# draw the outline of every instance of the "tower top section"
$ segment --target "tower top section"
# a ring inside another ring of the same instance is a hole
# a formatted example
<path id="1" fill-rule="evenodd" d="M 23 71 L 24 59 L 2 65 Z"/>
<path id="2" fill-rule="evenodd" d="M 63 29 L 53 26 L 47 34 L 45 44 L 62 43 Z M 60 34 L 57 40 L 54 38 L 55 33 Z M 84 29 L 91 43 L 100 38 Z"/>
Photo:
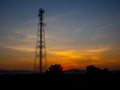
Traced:
<path id="1" fill-rule="evenodd" d="M 41 8 L 39 10 L 38 16 L 41 17 L 45 11 Z"/>

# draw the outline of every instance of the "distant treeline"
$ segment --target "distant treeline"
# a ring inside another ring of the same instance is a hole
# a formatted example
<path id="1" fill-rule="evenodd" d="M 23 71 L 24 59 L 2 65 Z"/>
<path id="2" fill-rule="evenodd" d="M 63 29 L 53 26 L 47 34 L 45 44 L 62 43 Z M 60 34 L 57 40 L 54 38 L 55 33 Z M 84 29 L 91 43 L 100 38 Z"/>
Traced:
<path id="1" fill-rule="evenodd" d="M 120 71 L 115 73 L 114 73 L 110 71 L 106 68 L 101 70 L 101 69 L 96 67 L 93 65 L 87 66 L 86 69 L 86 73 L 80 73 L 68 74 L 64 74 L 64 72 L 62 66 L 59 64 L 54 64 L 56 65 L 51 65 L 48 69 L 44 74 L 39 73 L 31 74 L 23 74 L 5 75 L 0 75 L 0 78 L 1 86 L 5 85 L 6 86 L 12 85 L 13 87 L 16 86 L 20 88 L 24 86 L 24 87 L 38 89 L 56 89 L 56 90 L 59 89 L 78 89 L 91 89 L 98 90 L 98 89 L 102 90 L 106 89 L 119 90 L 120 88 Z"/>

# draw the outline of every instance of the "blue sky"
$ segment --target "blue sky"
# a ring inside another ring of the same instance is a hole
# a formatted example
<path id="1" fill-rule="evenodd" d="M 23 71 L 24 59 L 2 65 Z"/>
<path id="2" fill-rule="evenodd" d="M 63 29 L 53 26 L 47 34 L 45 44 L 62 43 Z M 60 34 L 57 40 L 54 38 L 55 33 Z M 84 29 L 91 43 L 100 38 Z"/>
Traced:
<path id="1" fill-rule="evenodd" d="M 35 47 L 37 28 L 38 30 L 38 12 L 39 8 L 43 8 L 45 11 L 45 21 L 47 25 L 45 28 L 46 34 L 47 51 L 48 57 L 48 62 L 50 66 L 50 64 L 59 63 L 66 67 L 64 68 L 80 68 L 84 69 L 88 65 L 93 64 L 97 66 L 102 68 L 107 67 L 111 69 L 119 69 L 120 63 L 120 35 L 120 0 L 18 0 L 0 0 L 0 13 L 1 11 L 0 18 L 0 51 L 1 49 L 0 55 L 1 69 L 33 69 L 33 60 Z M 17 67 L 13 65 L 13 62 L 20 63 Z M 60 57 L 60 60 L 54 60 L 59 57 Z M 20 66 L 24 63 L 25 67 Z M 4 65 L 8 65 L 8 67 Z M 25 66 L 27 65 L 30 67 Z"/>

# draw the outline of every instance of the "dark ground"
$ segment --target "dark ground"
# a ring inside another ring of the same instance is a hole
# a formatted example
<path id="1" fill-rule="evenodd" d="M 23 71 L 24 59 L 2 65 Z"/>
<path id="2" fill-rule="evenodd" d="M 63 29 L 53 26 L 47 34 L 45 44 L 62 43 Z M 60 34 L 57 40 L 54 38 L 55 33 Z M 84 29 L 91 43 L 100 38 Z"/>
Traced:
<path id="1" fill-rule="evenodd" d="M 10 90 L 13 89 L 26 89 L 24 88 L 29 89 L 38 89 L 42 90 L 51 89 L 49 90 L 54 89 L 59 90 L 64 89 L 62 90 L 67 89 L 67 90 L 70 89 L 74 90 L 77 89 L 81 90 L 85 89 L 89 89 L 92 90 L 90 89 L 98 90 L 98 89 L 102 90 L 106 90 L 110 89 L 115 90 L 120 90 L 120 73 L 116 73 L 118 74 L 97 75 L 85 74 L 68 74 L 58 75 L 54 75 L 42 74 L 44 75 L 36 74 L 25 74 L 9 75 L 0 75 L 0 84 L 1 88 L 9 88 Z"/>

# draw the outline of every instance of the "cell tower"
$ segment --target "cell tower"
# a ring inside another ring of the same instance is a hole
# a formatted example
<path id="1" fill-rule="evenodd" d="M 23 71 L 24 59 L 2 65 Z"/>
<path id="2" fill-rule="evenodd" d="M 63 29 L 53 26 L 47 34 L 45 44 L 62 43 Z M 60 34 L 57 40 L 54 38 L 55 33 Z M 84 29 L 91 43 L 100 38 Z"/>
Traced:
<path id="1" fill-rule="evenodd" d="M 44 72 L 47 68 L 47 62 L 46 49 L 45 34 L 44 25 L 45 27 L 44 18 L 44 13 L 45 11 L 41 8 L 40 7 L 38 15 L 39 19 L 38 27 L 37 36 L 36 48 L 35 53 L 34 67 L 34 71 L 40 71 L 38 72 L 43 73 L 43 70 Z"/>

